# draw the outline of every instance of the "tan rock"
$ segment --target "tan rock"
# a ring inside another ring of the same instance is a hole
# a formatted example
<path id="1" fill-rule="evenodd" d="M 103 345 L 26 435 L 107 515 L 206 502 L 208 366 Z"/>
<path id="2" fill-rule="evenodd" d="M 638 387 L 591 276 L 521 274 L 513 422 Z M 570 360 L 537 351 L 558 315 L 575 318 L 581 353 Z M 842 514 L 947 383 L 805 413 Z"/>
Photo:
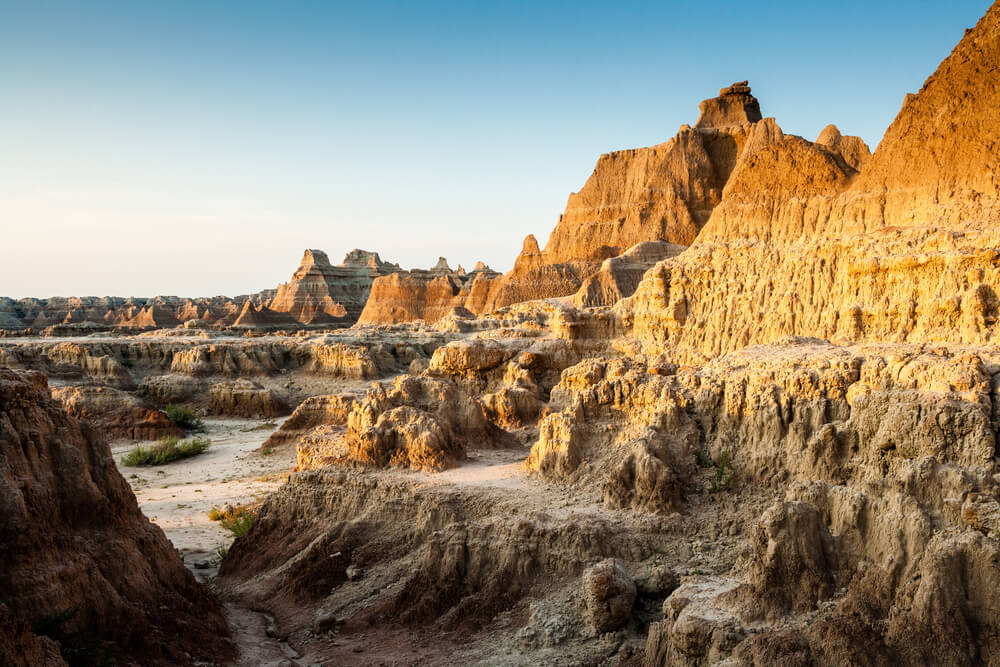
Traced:
<path id="1" fill-rule="evenodd" d="M 598 633 L 610 632 L 619 628 L 630 619 L 636 596 L 636 585 L 617 559 L 606 559 L 587 569 L 582 576 L 581 593 L 590 625 Z"/>
<path id="2" fill-rule="evenodd" d="M 92 386 L 54 388 L 51 393 L 53 398 L 60 402 L 67 413 L 75 418 L 86 422 L 108 439 L 155 440 L 168 436 L 182 437 L 184 432 L 161 411 L 149 408 L 133 395 L 110 387 Z"/>

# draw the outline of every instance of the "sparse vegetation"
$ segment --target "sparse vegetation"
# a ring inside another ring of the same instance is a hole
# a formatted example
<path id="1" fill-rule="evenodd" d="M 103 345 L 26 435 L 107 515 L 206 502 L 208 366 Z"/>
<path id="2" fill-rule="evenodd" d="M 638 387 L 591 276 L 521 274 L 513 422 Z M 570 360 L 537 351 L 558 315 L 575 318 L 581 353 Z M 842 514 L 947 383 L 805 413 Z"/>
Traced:
<path id="1" fill-rule="evenodd" d="M 268 421 L 246 428 L 240 430 L 243 432 L 249 432 L 265 430 L 273 430 L 277 428 L 277 423 L 274 421 Z"/>
<path id="2" fill-rule="evenodd" d="M 221 509 L 214 507 L 208 513 L 210 520 L 220 522 L 223 528 L 230 531 L 237 538 L 244 536 L 248 533 L 255 517 L 255 508 L 247 505 L 237 505 Z"/>
<path id="3" fill-rule="evenodd" d="M 187 431 L 194 432 L 200 432 L 204 431 L 204 423 L 201 417 L 189 406 L 169 404 L 164 410 L 170 420 Z"/>
<path id="4" fill-rule="evenodd" d="M 697 467 L 705 468 L 713 466 L 714 464 L 711 458 L 707 452 L 703 449 L 699 449 L 695 451 L 695 458 Z"/>
<path id="5" fill-rule="evenodd" d="M 273 449 L 270 447 L 264 447 L 260 450 L 261 454 L 265 456 L 269 456 L 273 453 Z"/>
<path id="6" fill-rule="evenodd" d="M 149 448 L 138 445 L 133 449 L 122 459 L 122 463 L 127 466 L 140 466 L 163 465 L 180 459 L 192 457 L 202 453 L 208 449 L 210 441 L 204 438 L 195 438 L 188 440 L 181 440 L 175 437 L 165 437 Z"/>
<path id="7" fill-rule="evenodd" d="M 216 548 L 217 562 L 220 563 L 224 560 L 227 555 L 229 550 L 228 546 L 223 545 Z"/>
<path id="8" fill-rule="evenodd" d="M 719 460 L 714 463 L 716 479 L 712 484 L 712 492 L 727 490 L 731 489 L 734 478 L 734 472 L 731 459 L 727 450 L 723 450 L 720 454 Z"/>

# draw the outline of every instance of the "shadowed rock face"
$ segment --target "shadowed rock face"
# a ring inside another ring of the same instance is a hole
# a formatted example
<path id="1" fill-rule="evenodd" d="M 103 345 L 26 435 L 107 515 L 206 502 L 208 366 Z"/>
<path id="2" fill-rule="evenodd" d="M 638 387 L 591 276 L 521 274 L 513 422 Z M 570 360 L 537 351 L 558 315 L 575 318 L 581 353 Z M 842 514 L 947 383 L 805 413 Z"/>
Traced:
<path id="1" fill-rule="evenodd" d="M 188 664 L 196 660 L 221 661 L 234 655 L 219 604 L 194 581 L 161 530 L 143 516 L 129 487 L 115 467 L 107 444 L 88 428 L 69 417 L 50 396 L 45 378 L 41 374 L 0 369 L 0 597 L 12 616 L 60 640 L 63 654 L 88 664 L 127 658 L 145 664 Z"/>

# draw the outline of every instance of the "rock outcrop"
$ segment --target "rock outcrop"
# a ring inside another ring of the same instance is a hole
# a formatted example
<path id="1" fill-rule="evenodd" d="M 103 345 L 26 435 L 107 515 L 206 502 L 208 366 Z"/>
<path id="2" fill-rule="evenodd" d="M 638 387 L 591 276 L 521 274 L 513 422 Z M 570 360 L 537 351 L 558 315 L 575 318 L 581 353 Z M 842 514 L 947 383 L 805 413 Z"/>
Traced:
<path id="1" fill-rule="evenodd" d="M 219 603 L 195 582 L 160 529 L 143 516 L 128 485 L 115 468 L 108 446 L 94 431 L 71 418 L 50 397 L 45 378 L 39 374 L 0 370 L 0 569 L 0 598 L 15 622 L 30 625 L 31 632 L 57 639 L 63 656 L 73 663 L 100 663 L 124 660 L 146 664 L 189 664 L 197 660 L 215 662 L 232 658 L 234 653 Z M 37 646 L 29 636 L 20 645 L 37 656 Z"/>
<path id="2" fill-rule="evenodd" d="M 377 278 L 400 270 L 398 265 L 382 261 L 376 253 L 356 249 L 348 253 L 341 264 L 333 267 L 325 253 L 319 250 L 306 250 L 300 265 L 289 282 L 278 286 L 276 294 L 267 307 L 276 313 L 285 313 L 301 324 L 331 324 L 357 321 L 367 301 L 373 281 Z"/>
<path id="3" fill-rule="evenodd" d="M 669 344 L 689 351 L 697 359 L 790 335 L 816 336 L 841 341 L 881 340 L 990 342 L 995 334 L 999 275 L 995 267 L 996 235 L 991 222 L 1000 214 L 1000 188 L 995 179 L 999 157 L 986 147 L 1000 140 L 1000 96 L 991 75 L 1000 64 L 1000 9 L 994 5 L 903 108 L 859 175 L 830 144 L 815 144 L 789 137 L 758 151 L 734 172 L 718 208 L 690 250 L 649 270 L 632 299 L 617 306 L 638 337 L 654 345 Z"/>
<path id="4" fill-rule="evenodd" d="M 68 414 L 81 421 L 85 422 L 109 439 L 154 440 L 169 436 L 183 437 L 183 430 L 173 423 L 163 411 L 151 408 L 133 395 L 109 386 L 82 386 L 54 388 L 51 392 L 53 398 L 61 403 Z"/>
<path id="5" fill-rule="evenodd" d="M 754 123 L 762 119 L 759 103 L 752 93 L 748 81 L 743 80 L 721 89 L 718 97 L 705 100 L 699 106 L 700 116 L 695 128 L 723 128 L 740 126 L 750 123 Z"/>
<path id="6" fill-rule="evenodd" d="M 452 271 L 443 257 L 429 270 L 417 270 L 399 272 L 375 279 L 368 300 L 358 321 L 363 324 L 397 323 L 421 320 L 434 323 L 457 308 L 466 308 L 475 313 L 482 312 L 483 308 L 480 304 L 485 302 L 491 286 L 498 274 L 480 262 L 472 272 Z"/>

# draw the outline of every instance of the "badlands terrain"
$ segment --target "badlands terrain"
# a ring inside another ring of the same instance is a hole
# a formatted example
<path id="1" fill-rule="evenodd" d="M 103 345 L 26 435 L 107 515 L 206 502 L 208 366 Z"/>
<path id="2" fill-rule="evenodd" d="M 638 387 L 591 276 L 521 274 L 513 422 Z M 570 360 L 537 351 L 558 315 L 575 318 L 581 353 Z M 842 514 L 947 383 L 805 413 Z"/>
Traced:
<path id="1" fill-rule="evenodd" d="M 602 155 L 581 191 L 572 194 L 544 248 L 530 235 L 510 272 L 450 267 L 444 257 L 431 269 L 406 271 L 371 252 L 354 249 L 337 266 L 320 250 L 307 250 L 289 283 L 237 298 L 71 298 L 0 300 L 0 664 L 567 665 L 1000 665 L 1000 348 L 993 339 L 1000 330 L 1000 3 L 995 3 L 900 110 L 875 151 L 831 124 L 813 141 L 786 133 L 742 81 L 701 102 L 699 118 L 663 144 Z M 153 469 L 125 466 L 121 459 L 133 444 L 184 433 L 163 409 L 182 404 L 204 415 L 211 447 L 202 455 Z M 253 525 L 235 540 L 207 518 L 208 510 L 228 504 L 253 507 Z"/>

